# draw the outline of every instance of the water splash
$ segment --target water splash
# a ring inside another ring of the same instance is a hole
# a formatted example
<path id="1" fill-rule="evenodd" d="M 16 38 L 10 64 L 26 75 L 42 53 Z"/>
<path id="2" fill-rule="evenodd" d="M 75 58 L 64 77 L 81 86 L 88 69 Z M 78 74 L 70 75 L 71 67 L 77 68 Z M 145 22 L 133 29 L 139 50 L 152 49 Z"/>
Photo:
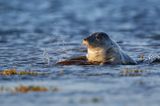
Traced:
<path id="1" fill-rule="evenodd" d="M 43 52 L 43 59 L 44 63 L 48 63 L 46 64 L 50 65 L 50 58 L 49 54 L 46 49 L 46 47 Z"/>
<path id="2" fill-rule="evenodd" d="M 160 61 L 160 54 L 151 54 L 143 61 L 147 63 L 151 63 L 155 62 Z"/>

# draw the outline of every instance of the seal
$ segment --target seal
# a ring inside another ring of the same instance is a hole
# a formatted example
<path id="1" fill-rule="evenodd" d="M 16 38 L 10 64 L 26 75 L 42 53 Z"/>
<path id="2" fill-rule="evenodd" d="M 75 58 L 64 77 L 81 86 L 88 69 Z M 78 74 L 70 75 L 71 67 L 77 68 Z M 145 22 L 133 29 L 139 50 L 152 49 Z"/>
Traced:
<path id="1" fill-rule="evenodd" d="M 83 40 L 83 44 L 87 46 L 87 53 L 86 57 L 89 63 L 90 61 L 92 63 L 96 62 L 102 64 L 107 64 L 105 63 L 114 64 L 125 64 L 123 65 L 130 64 L 137 64 L 137 62 L 135 61 L 121 49 L 121 47 L 105 33 L 103 32 L 96 32 L 92 34 L 88 37 L 84 39 Z"/>
<path id="2" fill-rule="evenodd" d="M 87 46 L 87 55 L 85 56 L 81 56 L 77 57 L 62 61 L 56 63 L 56 64 L 61 65 L 89 65 L 106 64 L 119 64 L 130 65 L 134 65 L 142 63 L 148 63 L 146 64 L 156 63 L 160 63 L 160 56 L 159 54 L 151 56 L 147 57 L 149 58 L 144 58 L 144 56 L 141 57 L 140 60 L 135 61 L 127 54 L 122 50 L 120 46 L 105 33 L 103 32 L 96 32 L 87 37 L 88 38 L 83 39 L 83 44 Z"/>
<path id="3" fill-rule="evenodd" d="M 83 39 L 83 44 L 87 46 L 87 54 L 86 56 L 82 56 L 74 58 L 72 58 L 68 60 L 61 61 L 55 64 L 64 65 L 87 65 L 104 64 L 119 64 L 130 65 L 134 65 L 138 63 L 132 59 L 129 55 L 125 53 L 117 43 L 113 40 L 104 32 L 96 32 L 87 37 L 88 38 Z"/>

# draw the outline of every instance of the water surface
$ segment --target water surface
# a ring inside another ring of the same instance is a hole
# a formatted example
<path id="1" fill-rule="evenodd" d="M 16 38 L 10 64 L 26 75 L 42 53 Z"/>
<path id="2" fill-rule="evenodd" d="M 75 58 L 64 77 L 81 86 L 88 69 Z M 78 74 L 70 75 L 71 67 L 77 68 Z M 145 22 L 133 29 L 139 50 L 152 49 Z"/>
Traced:
<path id="1" fill-rule="evenodd" d="M 79 55 L 85 55 L 85 48 L 81 44 L 83 38 L 96 31 L 103 31 L 108 33 L 113 39 L 117 41 L 128 54 L 136 60 L 138 56 L 143 54 L 146 56 L 153 54 L 160 53 L 160 42 L 159 44 L 160 36 L 160 19 L 159 21 L 160 13 L 160 2 L 157 0 L 136 0 L 132 1 L 122 0 L 95 0 L 91 1 L 81 0 L 68 0 L 70 1 L 62 0 L 36 0 L 32 1 L 22 0 L 15 0 L 11 2 L 10 0 L 1 0 L 0 3 L 0 70 L 15 68 L 18 70 L 31 70 L 37 72 L 46 72 L 51 74 L 40 76 L 31 76 L 27 75 L 21 76 L 16 75 L 12 76 L 0 76 L 0 86 L 11 88 L 21 85 L 36 85 L 48 87 L 57 87 L 61 90 L 57 92 L 39 92 L 41 93 L 31 92 L 26 94 L 16 93 L 12 93 L 8 91 L 0 93 L 0 100 L 1 106 L 9 106 L 7 105 L 17 106 L 17 104 L 27 106 L 52 105 L 71 106 L 85 105 L 89 106 L 98 105 L 129 106 L 133 106 L 137 105 L 144 106 L 159 106 L 160 102 L 159 94 L 160 90 L 160 74 L 159 70 L 160 66 L 159 64 L 144 64 L 132 66 L 128 65 L 106 66 L 55 66 L 54 63 L 61 60 Z M 145 73 L 137 77 L 127 76 L 121 76 L 119 73 L 127 67 L 141 69 L 145 71 Z"/>

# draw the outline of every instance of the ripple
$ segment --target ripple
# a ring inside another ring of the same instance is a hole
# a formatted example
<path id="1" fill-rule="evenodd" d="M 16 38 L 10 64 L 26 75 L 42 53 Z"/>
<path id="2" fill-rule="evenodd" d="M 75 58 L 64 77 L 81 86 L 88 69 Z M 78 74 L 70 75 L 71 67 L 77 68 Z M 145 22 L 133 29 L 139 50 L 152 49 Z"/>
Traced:
<path id="1" fill-rule="evenodd" d="M 159 91 L 160 93 L 159 84 L 160 77 L 159 70 L 159 64 L 142 64 L 134 66 L 126 66 L 122 65 L 114 66 L 86 66 L 58 66 L 54 65 L 58 60 L 65 59 L 86 54 L 86 48 L 81 45 L 82 39 L 89 35 L 91 33 L 98 31 L 102 31 L 107 32 L 114 40 L 119 42 L 120 46 L 133 58 L 138 59 L 138 56 L 142 55 L 146 57 L 150 54 L 160 53 L 159 47 L 160 45 L 159 41 L 160 37 L 159 33 L 160 23 L 159 18 L 160 16 L 159 9 L 160 11 L 159 0 L 144 0 L 141 2 L 138 0 L 131 1 L 121 0 L 97 0 L 91 1 L 81 0 L 77 1 L 73 0 L 68 1 L 64 0 L 35 0 L 29 2 L 25 0 L 15 0 L 12 2 L 9 0 L 0 0 L 0 70 L 15 68 L 18 70 L 33 70 L 36 72 L 46 72 L 50 74 L 43 76 L 32 76 L 28 75 L 20 76 L 16 75 L 10 76 L 1 76 L 0 78 L 1 86 L 8 88 L 13 88 L 22 85 L 28 86 L 29 85 L 46 86 L 44 87 L 54 86 L 63 90 L 59 92 L 48 92 L 38 93 L 32 92 L 25 94 L 11 94 L 13 93 L 0 94 L 0 101 L 2 106 L 7 106 L 11 104 L 17 106 L 17 103 L 25 105 L 32 104 L 38 106 L 44 104 L 51 105 L 79 105 L 83 104 L 88 105 L 102 105 L 106 104 L 111 105 L 148 105 L 159 104 Z M 140 75 L 135 77 L 129 76 L 121 76 L 120 74 L 121 70 L 126 68 L 128 67 L 145 70 L 143 73 L 137 73 Z M 46 48 L 47 55 L 43 56 L 43 52 Z M 49 60 L 50 65 L 44 60 Z"/>

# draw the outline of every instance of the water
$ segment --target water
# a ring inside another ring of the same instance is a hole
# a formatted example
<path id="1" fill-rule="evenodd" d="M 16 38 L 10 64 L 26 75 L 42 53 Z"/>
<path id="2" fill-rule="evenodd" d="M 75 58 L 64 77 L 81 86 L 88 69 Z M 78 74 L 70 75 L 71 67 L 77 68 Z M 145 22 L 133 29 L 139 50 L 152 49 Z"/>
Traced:
<path id="1" fill-rule="evenodd" d="M 96 31 L 102 31 L 106 32 L 115 40 L 119 42 L 122 47 L 129 55 L 135 59 L 140 55 L 144 54 L 146 56 L 151 54 L 160 53 L 160 42 L 159 44 L 160 36 L 160 19 L 159 21 L 160 13 L 160 2 L 157 0 L 136 0 L 132 1 L 124 0 L 95 0 L 91 1 L 81 0 L 36 0 L 32 1 L 24 0 L 1 0 L 0 3 L 0 70 L 15 68 L 18 70 L 31 70 L 37 72 L 44 72 L 51 73 L 47 75 L 33 76 L 26 75 L 22 76 L 18 75 L 12 76 L 0 76 L 0 86 L 10 89 L 22 85 L 36 85 L 48 87 L 56 87 L 60 89 L 58 92 L 54 92 L 50 91 L 37 93 L 38 92 L 30 92 L 25 94 L 17 93 L 13 93 L 10 91 L 0 92 L 0 100 L 1 106 L 9 106 L 7 105 L 17 106 L 17 104 L 27 106 L 49 105 L 66 106 L 74 105 L 72 106 L 84 105 L 91 106 L 98 105 L 129 106 L 133 106 L 137 105 L 144 106 L 159 106 L 160 102 L 159 94 L 160 90 L 160 79 L 159 64 L 144 64 L 132 66 L 128 65 L 106 66 L 55 66 L 54 63 L 61 60 L 79 55 L 85 55 L 85 48 L 81 44 L 83 38 Z M 120 72 L 126 68 L 137 68 L 146 71 L 143 75 L 135 77 L 129 76 L 121 76 Z"/>

